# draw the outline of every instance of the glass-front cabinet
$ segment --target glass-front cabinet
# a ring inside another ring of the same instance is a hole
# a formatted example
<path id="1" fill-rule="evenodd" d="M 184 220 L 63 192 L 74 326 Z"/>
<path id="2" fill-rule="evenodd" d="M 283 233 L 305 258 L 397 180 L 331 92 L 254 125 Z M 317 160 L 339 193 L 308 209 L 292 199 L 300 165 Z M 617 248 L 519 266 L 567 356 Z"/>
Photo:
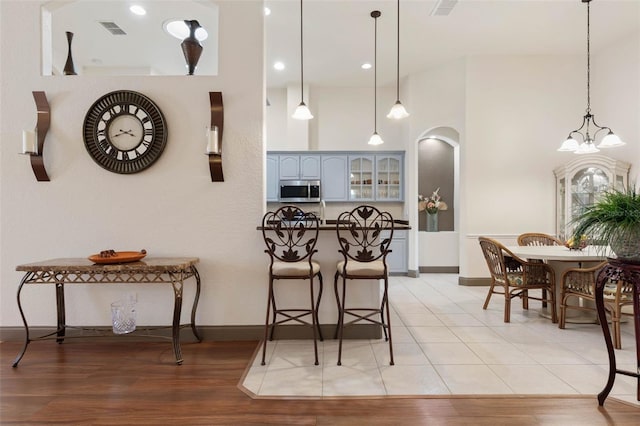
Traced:
<path id="1" fill-rule="evenodd" d="M 349 177 L 350 181 L 349 194 L 349 199 L 356 201 L 369 201 L 374 199 L 374 156 L 349 156 Z"/>
<path id="2" fill-rule="evenodd" d="M 559 238 L 565 240 L 570 238 L 573 228 L 572 220 L 587 207 L 595 203 L 603 193 L 610 189 L 623 189 L 627 187 L 629 170 L 632 164 L 600 155 L 589 155 L 580 157 L 554 170 L 556 181 L 556 232 Z"/>
<path id="3" fill-rule="evenodd" d="M 402 156 L 376 156 L 376 199 L 381 201 L 388 200 L 396 201 L 401 199 L 402 195 L 401 188 L 401 170 Z"/>

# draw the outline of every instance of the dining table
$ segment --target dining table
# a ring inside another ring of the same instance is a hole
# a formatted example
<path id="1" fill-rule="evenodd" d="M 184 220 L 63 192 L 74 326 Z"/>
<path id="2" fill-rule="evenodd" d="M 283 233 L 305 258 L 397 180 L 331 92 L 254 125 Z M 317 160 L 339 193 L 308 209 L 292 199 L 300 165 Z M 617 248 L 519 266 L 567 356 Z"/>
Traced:
<path id="1" fill-rule="evenodd" d="M 507 246 L 507 249 L 520 258 L 541 260 L 548 264 L 553 270 L 555 274 L 556 296 L 556 304 L 557 312 L 560 312 L 561 297 L 562 289 L 562 275 L 567 269 L 579 267 L 590 267 L 606 260 L 611 253 L 610 247 L 605 246 L 589 245 L 581 249 L 570 249 L 566 246 L 555 245 L 551 246 Z M 594 313 L 584 312 L 575 312 L 575 310 L 568 310 L 566 320 L 566 322 L 575 323 L 593 323 L 597 322 L 594 305 Z M 551 314 L 549 307 L 540 311 L 542 316 L 550 318 Z M 590 303 L 587 300 L 582 303 Z"/>

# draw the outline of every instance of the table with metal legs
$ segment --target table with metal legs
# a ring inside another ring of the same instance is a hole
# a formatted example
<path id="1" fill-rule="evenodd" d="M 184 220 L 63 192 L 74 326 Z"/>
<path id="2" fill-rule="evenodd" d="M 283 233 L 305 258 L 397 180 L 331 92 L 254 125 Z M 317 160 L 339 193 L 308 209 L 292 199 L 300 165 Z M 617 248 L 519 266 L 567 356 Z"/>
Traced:
<path id="1" fill-rule="evenodd" d="M 597 278 L 595 295 L 597 312 L 600 324 L 601 324 L 608 353 L 609 363 L 609 373 L 608 380 L 604 388 L 598 395 L 598 399 L 599 405 L 603 405 L 614 384 L 616 374 L 621 374 L 637 378 L 637 385 L 636 398 L 640 402 L 640 263 L 634 263 L 622 261 L 615 259 L 608 259 L 608 264 L 602 269 Z M 616 359 L 610 331 L 607 320 L 604 303 L 604 292 L 605 284 L 611 280 L 623 280 L 632 284 L 633 294 L 633 316 L 635 335 L 636 359 L 636 372 L 618 369 L 616 365 Z"/>
<path id="2" fill-rule="evenodd" d="M 65 338 L 66 325 L 65 304 L 65 286 L 72 284 L 84 284 L 105 285 L 117 283 L 134 284 L 171 284 L 174 292 L 174 302 L 172 328 L 172 340 L 176 363 L 181 365 L 183 361 L 180 344 L 180 328 L 190 327 L 198 342 L 202 340 L 195 326 L 195 316 L 200 293 L 200 277 L 195 265 L 200 260 L 196 258 L 150 258 L 135 262 L 114 264 L 95 264 L 84 258 L 66 258 L 49 260 L 16 266 L 16 270 L 26 272 L 17 290 L 17 302 L 25 330 L 25 344 L 13 363 L 13 367 L 16 367 L 24 355 L 30 342 L 35 340 L 52 339 L 54 335 L 57 342 L 62 343 Z M 54 332 L 32 339 L 22 305 L 22 290 L 26 284 L 33 285 L 56 285 L 57 326 Z M 197 283 L 191 314 L 190 323 L 182 325 L 180 322 L 184 281 L 193 277 Z"/>

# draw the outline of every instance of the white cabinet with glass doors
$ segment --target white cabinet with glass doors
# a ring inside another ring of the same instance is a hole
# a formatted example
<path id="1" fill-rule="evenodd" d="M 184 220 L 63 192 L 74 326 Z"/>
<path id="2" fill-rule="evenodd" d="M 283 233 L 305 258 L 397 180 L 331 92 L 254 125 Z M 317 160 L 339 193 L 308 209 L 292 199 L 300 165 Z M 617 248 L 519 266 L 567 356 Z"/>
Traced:
<path id="1" fill-rule="evenodd" d="M 632 164 L 600 155 L 583 155 L 554 170 L 556 181 L 556 232 L 558 237 L 563 240 L 569 239 L 573 230 L 572 220 L 587 207 L 595 203 L 603 193 L 610 189 L 622 189 L 627 188 L 629 170 Z"/>

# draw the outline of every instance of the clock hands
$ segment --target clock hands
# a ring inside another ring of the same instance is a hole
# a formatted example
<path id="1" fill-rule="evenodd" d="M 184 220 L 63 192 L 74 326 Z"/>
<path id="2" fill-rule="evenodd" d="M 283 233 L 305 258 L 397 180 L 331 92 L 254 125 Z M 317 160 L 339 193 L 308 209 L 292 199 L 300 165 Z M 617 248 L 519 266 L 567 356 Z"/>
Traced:
<path id="1" fill-rule="evenodd" d="M 132 132 L 132 130 L 125 130 L 119 129 L 119 132 L 121 133 L 114 134 L 113 137 L 117 137 L 124 134 L 127 134 L 131 136 L 135 136 Z"/>

